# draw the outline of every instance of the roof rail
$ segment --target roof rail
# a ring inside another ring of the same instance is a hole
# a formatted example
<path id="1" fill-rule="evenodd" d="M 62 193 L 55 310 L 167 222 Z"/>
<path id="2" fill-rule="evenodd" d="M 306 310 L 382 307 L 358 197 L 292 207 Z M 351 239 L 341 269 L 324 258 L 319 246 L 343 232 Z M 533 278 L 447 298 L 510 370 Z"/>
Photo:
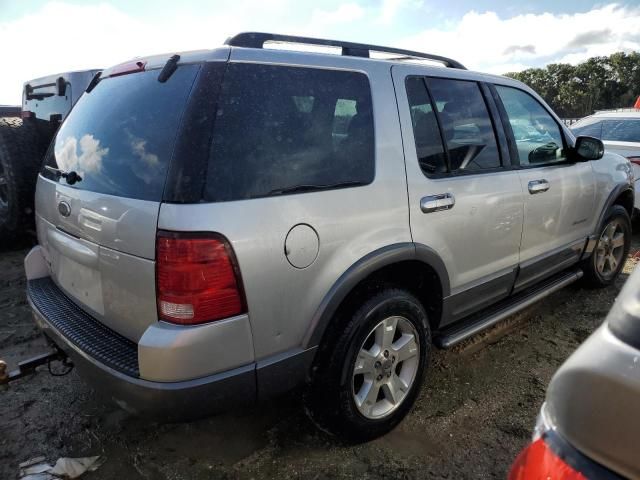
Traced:
<path id="1" fill-rule="evenodd" d="M 282 35 L 276 34 L 256 32 L 243 32 L 227 39 L 224 44 L 231 46 L 250 48 L 263 48 L 266 42 L 272 42 L 293 43 L 337 47 L 342 49 L 342 55 L 369 58 L 372 51 L 379 52 L 397 54 L 403 57 L 413 59 L 425 59 L 441 63 L 450 68 L 463 69 L 467 69 L 463 65 L 455 60 L 442 56 L 401 49 L 357 43 L 297 36 Z"/>

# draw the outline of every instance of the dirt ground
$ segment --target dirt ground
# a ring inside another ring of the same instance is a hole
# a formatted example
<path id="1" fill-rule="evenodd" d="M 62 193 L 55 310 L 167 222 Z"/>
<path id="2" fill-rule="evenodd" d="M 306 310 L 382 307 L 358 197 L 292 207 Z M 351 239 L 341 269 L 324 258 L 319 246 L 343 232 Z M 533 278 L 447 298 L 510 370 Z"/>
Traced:
<path id="1" fill-rule="evenodd" d="M 548 382 L 556 369 L 603 320 L 627 276 L 623 275 L 614 286 L 600 290 L 585 290 L 573 285 L 551 296 L 472 341 L 451 351 L 436 351 L 420 395 L 412 411 L 396 430 L 382 438 L 359 446 L 344 445 L 316 430 L 305 416 L 297 393 L 255 407 L 191 423 L 158 425 L 133 417 L 106 403 L 74 373 L 61 377 L 50 376 L 44 366 L 37 374 L 0 389 L 0 479 L 17 478 L 18 463 L 43 454 L 52 462 L 62 456 L 104 455 L 107 461 L 96 471 L 82 476 L 88 480 L 107 479 L 247 479 L 278 478 L 315 480 L 341 478 L 377 479 L 382 478 L 503 478 L 516 454 L 527 443 Z M 43 351 L 46 346 L 33 324 L 26 301 L 22 263 L 28 244 L 0 251 L 0 356 L 14 366 L 18 361 Z M 640 248 L 640 234 L 633 237 L 632 253 Z"/>

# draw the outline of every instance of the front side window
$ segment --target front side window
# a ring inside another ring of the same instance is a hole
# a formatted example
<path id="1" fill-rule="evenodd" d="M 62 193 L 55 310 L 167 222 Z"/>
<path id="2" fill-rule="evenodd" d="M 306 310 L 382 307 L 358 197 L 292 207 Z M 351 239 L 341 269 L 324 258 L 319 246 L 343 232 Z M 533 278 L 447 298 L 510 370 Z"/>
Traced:
<path id="1" fill-rule="evenodd" d="M 368 184 L 373 181 L 375 167 L 374 128 L 371 94 L 368 78 L 363 73 L 270 65 L 231 63 L 228 67 L 218 102 L 205 189 L 205 201 L 228 201 Z"/>
<path id="2" fill-rule="evenodd" d="M 491 119 L 479 85 L 475 82 L 449 79 L 427 78 L 427 84 L 437 108 L 444 138 L 446 142 L 449 159 L 449 167 L 451 172 L 462 171 L 479 171 L 501 167 L 500 156 Z"/>
<path id="3" fill-rule="evenodd" d="M 606 120 L 603 122 L 602 135 L 602 140 L 626 142 L 640 142 L 640 120 L 620 119 L 614 119 L 612 120 Z"/>
<path id="4" fill-rule="evenodd" d="M 551 164 L 566 160 L 563 138 L 560 128 L 553 118 L 536 99 L 527 93 L 518 89 L 504 86 L 495 86 L 505 108 L 517 147 L 520 165 L 525 166 L 531 166 Z"/>

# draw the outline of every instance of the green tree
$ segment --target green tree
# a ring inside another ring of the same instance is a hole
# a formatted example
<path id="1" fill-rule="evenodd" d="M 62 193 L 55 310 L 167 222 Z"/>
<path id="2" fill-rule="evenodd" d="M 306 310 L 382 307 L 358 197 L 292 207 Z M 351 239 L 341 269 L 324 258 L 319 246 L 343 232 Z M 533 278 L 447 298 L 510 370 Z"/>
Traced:
<path id="1" fill-rule="evenodd" d="M 544 98 L 560 117 L 582 117 L 599 110 L 632 106 L 635 100 L 640 94 L 640 52 L 618 52 L 606 57 L 593 57 L 582 63 L 575 66 L 567 64 L 551 64 L 543 68 L 533 68 L 506 75 L 528 85 Z"/>

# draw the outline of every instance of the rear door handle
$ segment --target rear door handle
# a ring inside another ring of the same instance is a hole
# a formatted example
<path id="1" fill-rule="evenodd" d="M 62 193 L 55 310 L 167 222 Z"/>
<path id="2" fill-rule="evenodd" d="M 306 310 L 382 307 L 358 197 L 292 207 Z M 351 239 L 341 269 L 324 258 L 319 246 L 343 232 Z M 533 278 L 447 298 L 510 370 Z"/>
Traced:
<path id="1" fill-rule="evenodd" d="M 448 210 L 452 208 L 455 204 L 455 199 L 452 193 L 445 193 L 441 194 L 427 196 L 423 197 L 420 202 L 420 208 L 423 213 L 430 213 L 443 210 Z"/>
<path id="2" fill-rule="evenodd" d="M 539 180 L 533 180 L 528 183 L 528 189 L 530 194 L 534 194 L 546 192 L 551 187 L 548 181 L 544 179 Z"/>

